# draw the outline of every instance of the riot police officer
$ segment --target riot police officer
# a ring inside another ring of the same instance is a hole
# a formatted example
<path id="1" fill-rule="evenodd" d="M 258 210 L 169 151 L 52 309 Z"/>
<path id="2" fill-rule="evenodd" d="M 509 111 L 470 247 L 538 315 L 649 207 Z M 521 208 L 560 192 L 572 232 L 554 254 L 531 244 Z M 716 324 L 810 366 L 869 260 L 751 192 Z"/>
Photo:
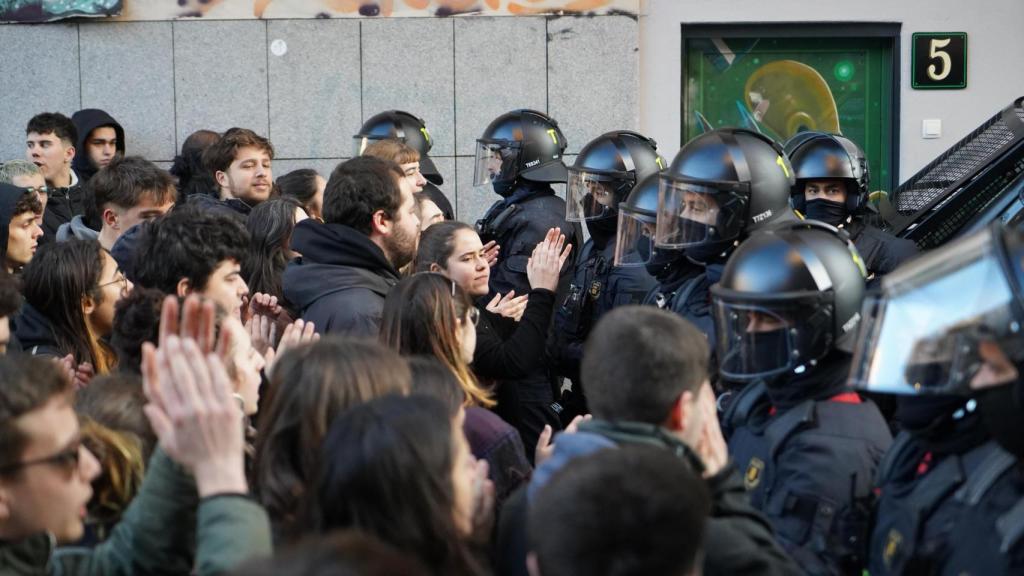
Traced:
<path id="1" fill-rule="evenodd" d="M 872 549 L 872 565 L 881 564 L 889 572 L 994 576 L 1024 573 L 1024 475 L 1020 466 L 1024 453 L 1024 384 L 1020 374 L 1024 367 L 1024 290 L 1024 233 L 997 224 L 941 247 L 882 279 L 878 296 L 863 307 L 864 325 L 855 353 L 851 382 L 860 389 L 911 396 L 920 404 L 940 404 L 953 395 L 960 395 L 965 411 L 972 408 L 1000 448 L 985 444 L 928 464 L 934 468 L 917 482 L 936 484 L 928 490 L 917 488 L 894 494 L 887 503 L 886 485 L 882 486 L 882 501 Z M 952 463 L 951 478 L 938 482 L 928 479 Z M 922 519 L 909 518 L 931 499 L 935 501 Z"/>
<path id="2" fill-rule="evenodd" d="M 648 294 L 646 302 L 675 312 L 692 322 L 708 336 L 712 354 L 715 350 L 714 326 L 711 320 L 709 288 L 719 279 L 726 258 L 744 238 L 755 231 L 798 219 L 789 206 L 790 189 L 793 183 L 793 172 L 781 147 L 769 138 L 748 130 L 727 128 L 709 131 L 688 142 L 677 154 L 669 168 L 660 174 L 654 244 L 648 269 L 658 281 L 658 286 Z M 650 206 L 651 192 L 640 192 L 633 204 Z"/>
<path id="3" fill-rule="evenodd" d="M 491 270 L 489 299 L 497 294 L 505 295 L 514 290 L 517 295 L 529 294 L 530 286 L 526 272 L 529 259 L 534 248 L 552 228 L 559 228 L 573 248 L 562 272 L 555 302 L 563 301 L 573 269 L 574 255 L 580 245 L 580 233 L 566 222 L 566 203 L 551 189 L 551 184 L 567 182 L 567 169 L 562 159 L 567 143 L 556 122 L 544 113 L 532 110 L 520 109 L 503 114 L 491 122 L 477 141 L 474 176 L 474 186 L 490 186 L 502 199 L 496 202 L 476 225 L 483 243 L 495 242 L 502 248 Z M 499 412 L 519 430 L 532 455 L 533 445 L 546 424 L 557 430 L 561 428 L 559 416 L 563 408 L 557 401 L 561 388 L 549 361 L 546 372 L 513 382 L 498 382 Z"/>
<path id="4" fill-rule="evenodd" d="M 585 223 L 590 236 L 578 255 L 568 294 L 556 312 L 555 329 L 555 352 L 558 356 L 560 372 L 572 380 L 572 395 L 563 395 L 563 422 L 569 421 L 573 415 L 586 412 L 578 375 L 583 345 L 592 327 L 603 314 L 616 306 L 627 304 L 640 304 L 654 284 L 654 280 L 642 266 L 615 267 L 614 263 L 619 204 L 624 201 L 637 182 L 660 171 L 665 165 L 653 140 L 631 131 L 613 131 L 602 135 L 585 145 L 568 171 L 566 221 Z"/>
<path id="5" fill-rule="evenodd" d="M 424 121 L 411 113 L 399 110 L 389 110 L 377 114 L 368 119 L 353 137 L 354 149 L 354 156 L 360 156 L 368 145 L 377 140 L 386 139 L 394 139 L 403 142 L 420 153 L 420 170 L 427 182 L 424 186 L 423 194 L 437 205 L 448 221 L 454 218 L 454 212 L 450 202 L 439 186 L 444 183 L 444 179 L 428 154 L 433 147 L 433 141 Z"/>
<path id="6" fill-rule="evenodd" d="M 731 455 L 743 472 L 753 505 L 769 518 L 781 543 L 808 574 L 860 574 L 863 564 L 863 544 L 867 537 L 872 484 L 879 461 L 892 442 L 888 427 L 874 403 L 845 390 L 850 364 L 849 350 L 856 334 L 866 277 L 861 259 L 845 233 L 821 222 L 807 221 L 777 227 L 755 234 L 739 246 L 725 266 L 721 280 L 711 290 L 719 346 L 718 365 L 724 379 L 749 382 L 731 401 L 723 420 Z"/>
<path id="7" fill-rule="evenodd" d="M 793 188 L 793 207 L 808 218 L 821 221 L 848 230 L 871 275 L 884 275 L 917 254 L 918 250 L 913 242 L 895 237 L 870 223 L 868 202 L 870 175 L 866 154 L 851 140 L 840 135 L 817 132 L 802 132 L 791 138 L 784 146 L 796 174 L 796 184 Z"/>

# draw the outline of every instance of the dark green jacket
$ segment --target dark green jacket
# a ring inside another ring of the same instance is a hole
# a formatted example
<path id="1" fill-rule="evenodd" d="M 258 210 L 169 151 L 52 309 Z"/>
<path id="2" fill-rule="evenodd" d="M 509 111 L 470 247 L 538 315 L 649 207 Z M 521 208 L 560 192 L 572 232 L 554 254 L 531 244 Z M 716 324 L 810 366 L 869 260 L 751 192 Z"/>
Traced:
<path id="1" fill-rule="evenodd" d="M 272 551 L 268 517 L 263 508 L 243 495 L 219 495 L 199 500 L 192 477 L 158 449 L 151 459 L 140 491 L 106 541 L 93 548 L 56 548 L 52 535 L 41 534 L 16 542 L 0 542 L 0 576 L 42 575 L 113 576 L 138 574 L 155 575 L 166 574 L 189 575 L 193 567 L 200 576 L 227 572 L 251 557 L 269 555 Z"/>

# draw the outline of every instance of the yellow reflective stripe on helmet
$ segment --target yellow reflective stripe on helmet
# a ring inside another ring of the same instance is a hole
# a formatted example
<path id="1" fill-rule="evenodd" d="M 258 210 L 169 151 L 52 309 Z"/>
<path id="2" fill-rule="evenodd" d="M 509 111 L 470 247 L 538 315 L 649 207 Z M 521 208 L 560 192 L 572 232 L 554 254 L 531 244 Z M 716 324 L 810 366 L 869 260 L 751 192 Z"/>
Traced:
<path id="1" fill-rule="evenodd" d="M 558 145 L 558 141 L 556 133 L 556 130 L 552 128 L 553 129 L 547 129 L 546 133 L 547 132 L 555 145 Z"/>
<path id="2" fill-rule="evenodd" d="M 786 177 L 789 178 L 790 174 L 785 161 L 782 156 L 778 156 L 775 163 L 781 167 Z"/>

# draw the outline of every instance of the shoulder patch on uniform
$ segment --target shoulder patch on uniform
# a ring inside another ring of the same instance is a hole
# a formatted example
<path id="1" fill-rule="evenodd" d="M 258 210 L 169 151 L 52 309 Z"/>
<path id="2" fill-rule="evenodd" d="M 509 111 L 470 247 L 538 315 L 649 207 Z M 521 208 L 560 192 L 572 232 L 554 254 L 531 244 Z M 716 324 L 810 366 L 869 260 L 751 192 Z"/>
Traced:
<path id="1" fill-rule="evenodd" d="M 758 486 L 762 478 L 765 465 L 763 461 L 756 457 L 752 457 L 749 463 L 744 476 L 744 483 L 747 490 L 753 490 Z"/>

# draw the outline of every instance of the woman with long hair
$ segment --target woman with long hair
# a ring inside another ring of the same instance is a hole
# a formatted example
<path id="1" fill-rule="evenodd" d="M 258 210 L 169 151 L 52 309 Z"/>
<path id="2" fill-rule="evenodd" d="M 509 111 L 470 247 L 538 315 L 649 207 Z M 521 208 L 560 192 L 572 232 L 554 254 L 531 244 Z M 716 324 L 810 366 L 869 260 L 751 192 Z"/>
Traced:
<path id="1" fill-rule="evenodd" d="M 23 276 L 25 302 L 16 332 L 23 349 L 31 354 L 61 357 L 72 355 L 76 366 L 82 363 L 90 363 L 96 374 L 107 374 L 117 365 L 116 353 L 104 340 L 112 333 L 116 303 L 132 289 L 132 283 L 122 274 L 113 258 L 94 240 L 76 240 L 46 244 L 36 254 L 25 270 Z"/>
<path id="2" fill-rule="evenodd" d="M 436 575 L 473 575 L 482 573 L 482 569 L 470 550 L 469 539 L 480 527 L 476 522 L 486 507 L 474 503 L 487 500 L 479 495 L 487 489 L 481 478 L 487 467 L 474 462 L 457 420 L 441 401 L 431 397 L 415 396 L 404 397 L 388 396 L 352 408 L 335 419 L 323 444 L 322 463 L 316 484 L 315 497 L 310 499 L 307 511 L 314 527 L 321 532 L 350 528 L 365 532 L 416 556 Z"/>
<path id="3" fill-rule="evenodd" d="M 297 255 L 290 247 L 292 233 L 296 224 L 308 217 L 298 201 L 292 198 L 281 197 L 265 201 L 253 208 L 246 222 L 250 235 L 249 251 L 242 272 L 251 294 L 262 293 L 277 297 L 279 302 L 284 302 L 282 286 L 282 275 L 288 262 Z"/>
<path id="4" fill-rule="evenodd" d="M 456 375 L 465 393 L 465 405 L 491 407 L 495 404 L 489 391 L 480 386 L 469 367 L 476 344 L 476 324 L 480 314 L 461 287 L 439 274 L 422 273 L 403 279 L 389 292 L 384 305 L 380 334 L 380 341 L 404 356 L 424 354 L 433 356 Z"/>
<path id="5" fill-rule="evenodd" d="M 298 201 L 309 217 L 322 221 L 322 212 L 323 198 L 326 185 L 326 180 L 313 169 L 305 168 L 294 170 L 278 178 L 276 184 L 282 197 L 294 198 Z"/>
<path id="6" fill-rule="evenodd" d="M 311 482 L 320 459 L 323 439 L 335 417 L 351 407 L 388 394 L 406 395 L 410 388 L 410 373 L 405 361 L 394 352 L 374 342 L 344 338 L 327 338 L 289 349 L 275 363 L 258 422 L 252 480 L 253 493 L 268 512 L 277 542 L 296 540 L 306 530 L 296 523 L 298 511 L 302 510 L 306 486 Z"/>
<path id="7" fill-rule="evenodd" d="M 429 271 L 442 274 L 475 299 L 481 311 L 472 363 L 473 372 L 481 380 L 496 382 L 497 414 L 518 429 L 529 454 L 533 453 L 537 441 L 546 424 L 561 429 L 559 419 L 550 406 L 554 399 L 545 377 L 549 369 L 546 351 L 547 335 L 554 309 L 560 269 L 568 255 L 570 246 L 564 246 L 564 238 L 553 228 L 524 265 L 532 288 L 528 295 L 497 295 L 489 302 L 483 301 L 489 291 L 489 267 L 484 246 L 474 228 L 462 222 L 446 221 L 435 224 L 422 233 L 415 263 L 416 272 Z M 526 384 L 535 385 L 528 390 L 522 389 Z"/>

